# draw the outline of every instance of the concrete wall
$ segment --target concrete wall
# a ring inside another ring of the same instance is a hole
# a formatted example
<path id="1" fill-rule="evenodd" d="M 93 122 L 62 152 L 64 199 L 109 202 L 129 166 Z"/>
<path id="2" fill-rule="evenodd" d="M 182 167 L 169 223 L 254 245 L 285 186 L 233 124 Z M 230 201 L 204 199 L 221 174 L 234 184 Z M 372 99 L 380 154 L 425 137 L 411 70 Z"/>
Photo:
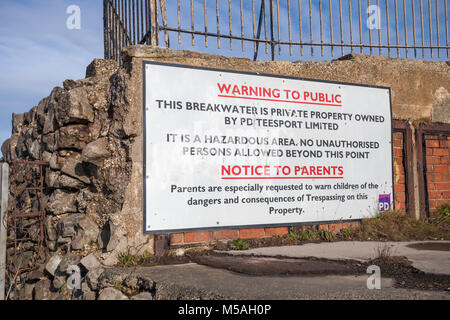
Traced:
<path id="1" fill-rule="evenodd" d="M 414 125 L 422 121 L 450 123 L 450 71 L 449 64 L 444 62 L 431 62 L 368 56 L 353 54 L 331 62 L 320 62 L 302 61 L 296 62 L 274 61 L 260 61 L 254 62 L 247 59 L 231 58 L 188 51 L 177 51 L 164 48 L 144 46 L 131 46 L 123 52 L 125 66 L 131 74 L 132 89 L 134 104 L 130 104 L 130 112 L 127 121 L 132 123 L 131 128 L 142 128 L 141 114 L 142 98 L 140 90 L 142 86 L 142 60 L 148 60 L 178 64 L 271 74 L 315 79 L 391 87 L 393 119 L 405 120 Z M 181 245 L 241 238 L 245 239 L 287 234 L 288 227 L 279 228 L 260 228 L 179 233 L 171 235 L 170 245 Z M 405 145 L 403 135 L 397 132 L 394 136 L 394 188 L 396 200 L 394 204 L 396 210 L 405 210 L 407 200 L 404 151 Z M 140 195 L 142 185 L 140 178 L 142 167 L 142 146 L 141 133 L 139 130 L 133 148 L 134 160 L 133 179 L 129 186 L 129 194 Z M 321 228 L 335 232 L 352 224 L 346 223 L 319 226 Z M 141 216 L 133 225 L 139 226 Z"/>

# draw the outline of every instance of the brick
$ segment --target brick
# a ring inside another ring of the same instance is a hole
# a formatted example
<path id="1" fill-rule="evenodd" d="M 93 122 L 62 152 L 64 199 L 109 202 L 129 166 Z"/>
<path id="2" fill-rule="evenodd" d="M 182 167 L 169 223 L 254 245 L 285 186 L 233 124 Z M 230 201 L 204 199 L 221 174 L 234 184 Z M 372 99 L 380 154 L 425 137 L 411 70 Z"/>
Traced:
<path id="1" fill-rule="evenodd" d="M 325 225 L 319 225 L 319 230 L 323 230 L 328 231 L 329 229 L 328 230 L 328 225 L 324 224 Z"/>
<path id="2" fill-rule="evenodd" d="M 356 221 L 352 222 L 349 222 L 349 227 L 354 228 L 359 226 L 360 224 L 360 222 Z"/>
<path id="3" fill-rule="evenodd" d="M 427 189 L 430 190 L 437 190 L 436 187 L 436 183 L 428 183 L 427 185 Z"/>
<path id="4" fill-rule="evenodd" d="M 428 194 L 429 199 L 433 199 L 435 200 L 439 199 L 443 199 L 443 193 L 440 191 L 429 191 Z"/>
<path id="5" fill-rule="evenodd" d="M 438 157 L 428 156 L 427 155 L 426 160 L 427 165 L 432 164 L 440 164 L 441 160 L 440 162 L 441 157 Z"/>
<path id="6" fill-rule="evenodd" d="M 239 230 L 235 229 L 229 229 L 225 230 L 217 230 L 213 232 L 213 236 L 214 240 L 231 240 L 238 239 L 239 237 Z"/>
<path id="7" fill-rule="evenodd" d="M 450 182 L 436 182 L 438 183 L 434 183 L 435 189 L 436 190 L 442 190 L 440 191 L 446 190 L 450 190 Z"/>
<path id="8" fill-rule="evenodd" d="M 401 149 L 394 149 L 393 152 L 394 157 L 402 157 L 403 155 L 403 150 Z"/>
<path id="9" fill-rule="evenodd" d="M 445 204 L 448 204 L 449 201 L 447 200 L 435 200 L 436 205 L 435 208 L 437 208 Z"/>
<path id="10" fill-rule="evenodd" d="M 268 237 L 276 236 L 280 236 L 288 234 L 288 227 L 279 227 L 275 228 L 265 228 L 265 236 Z"/>
<path id="11" fill-rule="evenodd" d="M 395 200 L 401 202 L 402 202 L 406 201 L 406 197 L 405 193 L 395 193 Z"/>
<path id="12" fill-rule="evenodd" d="M 428 204 L 429 208 L 431 211 L 435 209 L 436 209 L 436 200 L 428 200 Z"/>
<path id="13" fill-rule="evenodd" d="M 434 149 L 433 150 L 433 155 L 436 156 L 450 156 L 450 149 L 436 148 Z"/>
<path id="14" fill-rule="evenodd" d="M 404 202 L 397 202 L 397 200 L 394 204 L 394 206 L 395 210 L 404 211 L 406 208 L 406 206 Z"/>
<path id="15" fill-rule="evenodd" d="M 428 173 L 427 176 L 430 182 L 446 182 L 450 180 L 448 177 L 448 174 L 442 173 Z"/>
<path id="16" fill-rule="evenodd" d="M 449 173 L 449 166 L 445 165 L 434 165 L 433 168 L 433 172 L 436 173 Z"/>
<path id="17" fill-rule="evenodd" d="M 198 232 L 186 232 L 184 235 L 184 242 L 187 243 L 207 242 L 211 241 L 213 240 L 211 231 L 200 231 Z"/>
<path id="18" fill-rule="evenodd" d="M 450 148 L 450 141 L 446 140 L 440 140 L 439 143 L 441 148 Z"/>
<path id="19" fill-rule="evenodd" d="M 401 192 L 405 192 L 405 188 L 406 189 L 404 184 L 395 184 L 394 187 L 394 192 L 397 193 Z"/>
<path id="20" fill-rule="evenodd" d="M 265 232 L 264 228 L 252 228 L 248 229 L 241 229 L 239 233 L 241 239 L 247 239 L 256 238 L 260 238 L 265 237 Z"/>
<path id="21" fill-rule="evenodd" d="M 434 155 L 433 148 L 426 148 L 425 150 L 426 156 L 430 156 Z"/>
<path id="22" fill-rule="evenodd" d="M 441 157 L 437 159 L 440 159 L 440 164 L 445 164 L 449 165 L 450 163 L 450 157 Z"/>
<path id="23" fill-rule="evenodd" d="M 183 234 L 181 233 L 175 233 L 170 235 L 170 244 L 172 245 L 183 244 Z"/>
<path id="24" fill-rule="evenodd" d="M 397 148 L 402 149 L 403 147 L 403 140 L 401 139 L 394 139 L 394 145 L 393 143 L 394 148 Z"/>
<path id="25" fill-rule="evenodd" d="M 334 224 L 329 224 L 328 226 L 328 230 L 333 233 L 337 233 L 341 231 L 342 229 L 342 223 L 336 223 Z"/>
<path id="26" fill-rule="evenodd" d="M 439 140 L 426 140 L 426 147 L 429 148 L 439 148 L 440 144 L 439 146 Z"/>
<path id="27" fill-rule="evenodd" d="M 395 183 L 400 184 L 404 184 L 405 182 L 405 175 L 398 174 L 394 174 L 394 179 Z"/>

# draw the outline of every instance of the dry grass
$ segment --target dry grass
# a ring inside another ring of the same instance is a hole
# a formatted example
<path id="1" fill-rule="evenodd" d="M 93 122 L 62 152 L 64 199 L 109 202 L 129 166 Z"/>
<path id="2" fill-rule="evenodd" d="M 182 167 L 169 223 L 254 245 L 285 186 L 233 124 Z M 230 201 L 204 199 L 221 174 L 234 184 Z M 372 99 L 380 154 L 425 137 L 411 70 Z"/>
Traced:
<path id="1" fill-rule="evenodd" d="M 380 259 L 386 261 L 386 260 L 390 260 L 394 254 L 393 246 L 388 244 L 389 243 L 385 243 L 385 244 L 378 246 L 376 250 L 376 259 Z"/>
<path id="2" fill-rule="evenodd" d="M 398 241 L 421 240 L 450 240 L 450 215 L 449 211 L 450 206 L 447 205 L 440 208 L 428 218 L 423 220 L 417 220 L 402 212 L 388 212 L 380 214 L 377 218 L 363 219 L 358 227 L 345 230 L 345 238 L 356 240 L 385 240 Z"/>

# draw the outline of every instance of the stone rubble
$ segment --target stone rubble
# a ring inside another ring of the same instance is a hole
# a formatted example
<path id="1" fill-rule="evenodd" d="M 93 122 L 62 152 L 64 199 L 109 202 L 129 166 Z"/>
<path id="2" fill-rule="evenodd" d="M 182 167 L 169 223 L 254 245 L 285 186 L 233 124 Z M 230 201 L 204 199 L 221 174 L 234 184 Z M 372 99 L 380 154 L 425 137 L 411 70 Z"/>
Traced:
<path id="1" fill-rule="evenodd" d="M 44 182 L 46 207 L 45 234 L 46 238 L 42 256 L 45 273 L 35 269 L 20 276 L 17 287 L 19 295 L 27 299 L 49 300 L 60 299 L 78 299 L 95 300 L 98 295 L 98 280 L 105 266 L 117 264 L 117 255 L 129 246 L 152 252 L 152 244 L 147 237 L 137 237 L 134 243 L 129 241 L 130 235 L 118 218 L 123 212 L 126 189 L 131 180 L 132 160 L 132 146 L 136 133 L 130 133 L 125 120 L 129 116 L 130 102 L 124 96 L 131 85 L 129 69 L 119 68 L 115 61 L 96 59 L 86 68 L 86 78 L 77 81 L 65 80 L 62 87 L 56 87 L 29 112 L 12 115 L 12 136 L 2 144 L 3 160 L 11 165 L 17 159 L 46 161 Z M 23 251 L 16 257 L 21 266 L 30 266 L 37 250 L 37 241 L 30 241 L 23 244 Z M 67 270 L 72 264 L 81 268 L 81 289 L 70 291 L 67 287 Z M 25 210 L 39 209 L 39 205 L 29 192 L 24 192 L 19 199 L 19 206 Z M 108 289 L 101 292 L 99 298 L 124 298 L 123 294 Z M 29 222 L 34 235 L 39 234 L 39 225 L 36 219 Z M 14 251 L 11 246 L 8 250 L 8 260 L 12 260 Z M 10 183 L 20 185 L 24 181 L 10 181 Z M 13 273 L 13 266 L 9 263 L 8 271 Z M 13 237 L 11 229 L 8 236 Z"/>

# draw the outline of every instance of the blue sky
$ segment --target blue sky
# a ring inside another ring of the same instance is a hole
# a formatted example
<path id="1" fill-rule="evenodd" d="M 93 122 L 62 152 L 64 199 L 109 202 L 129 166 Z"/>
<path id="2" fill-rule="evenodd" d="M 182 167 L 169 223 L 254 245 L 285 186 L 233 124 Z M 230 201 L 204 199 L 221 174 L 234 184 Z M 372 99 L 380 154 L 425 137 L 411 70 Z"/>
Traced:
<path id="1" fill-rule="evenodd" d="M 7 139 L 11 132 L 11 114 L 26 112 L 49 94 L 55 86 L 61 86 L 64 79 L 80 79 L 84 77 L 86 66 L 95 58 L 103 58 L 103 0 L 0 0 L 0 143 Z M 195 46 L 191 47 L 191 35 L 182 35 L 182 44 L 178 45 L 178 34 L 170 33 L 171 48 L 180 49 L 188 49 L 231 56 L 253 58 L 253 45 L 247 42 L 243 52 L 240 41 L 233 40 L 233 50 L 230 50 L 230 40 L 221 39 L 221 50 L 217 49 L 217 39 L 208 38 L 209 48 L 205 48 L 205 37 L 196 35 Z M 337 58 L 341 53 L 340 48 L 335 47 L 334 52 L 335 56 L 331 57 L 329 48 L 324 48 L 324 56 L 320 56 L 320 47 L 315 48 L 315 55 L 311 58 L 309 46 L 304 48 L 304 56 L 300 57 L 298 47 L 293 47 L 293 56 L 289 56 L 289 48 L 284 46 L 279 56 L 277 51 L 277 60 L 312 60 Z M 65 11 L 69 5 L 78 5 L 81 10 L 81 30 L 69 30 L 66 26 L 66 21 L 69 16 Z M 291 0 L 291 14 L 292 40 L 299 41 L 298 22 L 298 0 Z M 203 0 L 194 0 L 194 17 L 196 30 L 204 31 Z M 329 9 L 329 0 L 322 0 L 323 18 L 323 39 L 325 43 L 330 40 Z M 302 0 L 303 41 L 309 41 L 309 0 Z M 233 35 L 241 35 L 239 0 L 232 0 Z M 342 0 L 344 42 L 350 42 L 349 21 L 349 0 Z M 340 41 L 339 10 L 339 1 L 332 0 L 334 42 Z M 312 0 L 312 9 L 315 41 L 320 41 L 319 0 Z M 207 0 L 208 31 L 216 33 L 215 0 Z M 224 15 L 220 22 L 220 31 L 228 34 L 228 0 L 220 0 L 220 14 Z M 186 29 L 191 28 L 189 0 L 181 0 L 182 17 L 181 26 Z M 173 27 L 177 27 L 176 0 L 167 0 L 168 24 Z M 352 0 L 354 43 L 359 42 L 359 26 L 357 19 L 358 1 Z M 288 19 L 286 10 L 281 10 L 280 17 L 281 40 L 288 40 Z M 438 0 L 440 15 L 441 45 L 445 43 L 445 17 L 444 0 Z M 399 38 L 399 43 L 404 44 L 403 15 L 403 0 L 398 0 Z M 369 31 L 365 24 L 367 1 L 362 2 L 362 34 L 364 43 L 368 43 Z M 385 0 L 380 0 L 381 14 L 381 38 L 384 43 L 386 39 Z M 429 43 L 428 2 L 424 0 L 424 42 Z M 393 1 L 389 0 L 391 43 L 395 43 L 394 6 Z M 245 18 L 244 23 L 244 32 L 247 37 L 253 37 L 252 19 Z M 416 0 L 416 35 L 418 45 L 421 38 L 418 1 Z M 252 0 L 244 0 L 243 5 L 246 17 L 251 17 Z M 270 59 L 270 54 L 265 54 L 264 45 L 260 45 L 260 59 Z M 406 0 L 409 26 L 411 23 L 411 0 Z M 413 30 L 408 27 L 408 44 L 413 42 Z M 378 34 L 376 30 L 372 32 L 373 44 L 378 42 Z M 436 1 L 431 1 L 431 12 L 434 19 Z M 258 14 L 260 0 L 255 0 L 255 10 Z M 286 7 L 287 0 L 279 0 L 282 9 Z M 430 59 L 430 52 L 425 52 L 425 59 Z M 434 25 L 433 38 L 436 43 L 436 31 Z M 278 26 L 274 25 L 276 39 Z M 411 58 L 414 52 L 411 48 L 409 52 Z M 403 49 L 399 56 L 405 57 Z M 377 0 L 371 0 L 371 4 L 376 4 Z M 383 55 L 387 54 L 387 49 L 383 49 Z M 395 58 L 396 49 L 391 51 Z M 161 46 L 164 38 L 161 32 Z M 349 53 L 351 49 L 346 49 L 344 53 Z M 444 54 L 440 60 L 446 60 Z M 379 54 L 376 48 L 374 54 Z M 418 50 L 420 60 L 421 50 Z"/>
<path id="2" fill-rule="evenodd" d="M 62 82 L 66 79 L 79 79 L 84 78 L 86 66 L 95 58 L 103 58 L 103 40 L 102 1 L 89 0 L 0 0 L 0 139 L 1 143 L 9 137 L 11 132 L 11 113 L 24 113 L 34 106 L 43 98 L 47 96 L 55 86 L 62 86 Z M 69 30 L 66 26 L 66 21 L 69 16 L 66 12 L 67 7 L 73 4 L 80 6 L 81 10 L 81 30 Z"/>

